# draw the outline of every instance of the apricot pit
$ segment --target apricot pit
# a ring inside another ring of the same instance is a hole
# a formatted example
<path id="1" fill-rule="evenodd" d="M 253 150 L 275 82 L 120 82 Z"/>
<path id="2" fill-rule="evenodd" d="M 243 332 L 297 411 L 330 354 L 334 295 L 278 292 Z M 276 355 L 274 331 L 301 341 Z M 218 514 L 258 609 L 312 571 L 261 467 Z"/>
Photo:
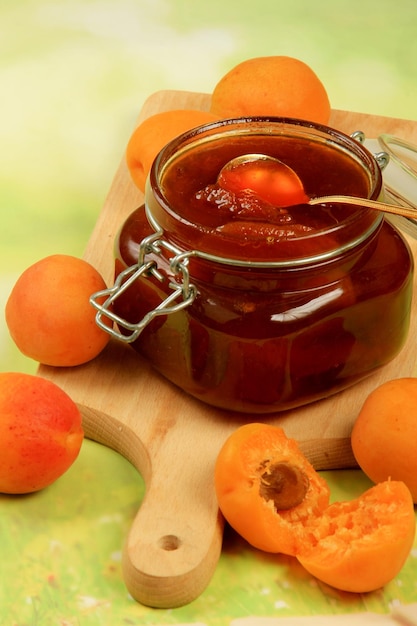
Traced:
<path id="1" fill-rule="evenodd" d="M 305 472 L 297 466 L 288 462 L 278 462 L 266 466 L 265 470 L 260 477 L 260 486 L 259 493 L 267 502 L 272 500 L 277 511 L 291 508 L 297 506 L 302 503 L 307 493 L 309 484 L 309 480 Z"/>

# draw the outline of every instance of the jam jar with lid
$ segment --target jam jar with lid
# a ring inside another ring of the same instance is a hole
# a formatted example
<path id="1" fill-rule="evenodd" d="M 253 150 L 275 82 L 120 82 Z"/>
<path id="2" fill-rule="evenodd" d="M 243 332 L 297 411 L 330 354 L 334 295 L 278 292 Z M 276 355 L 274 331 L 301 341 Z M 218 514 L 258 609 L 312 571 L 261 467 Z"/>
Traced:
<path id="1" fill-rule="evenodd" d="M 97 314 L 97 322 L 108 328 L 101 318 L 109 316 L 116 322 L 113 333 L 144 356 L 167 379 L 191 395 L 214 406 L 240 412 L 262 414 L 276 412 L 307 404 L 349 387 L 392 360 L 402 349 L 408 333 L 412 293 L 413 258 L 405 239 L 378 211 L 362 207 L 360 198 L 382 199 L 383 184 L 378 155 L 373 155 L 354 138 L 328 127 L 299 120 L 280 118 L 229 119 L 199 127 L 172 140 L 157 156 L 148 178 L 144 205 L 135 210 L 122 226 L 115 242 L 115 284 Z M 290 206 L 277 206 L 259 196 L 253 188 L 230 190 L 219 185 L 219 173 L 232 159 L 246 154 L 273 157 L 289 166 L 299 177 L 307 199 Z M 359 198 L 356 206 L 328 202 L 314 206 L 307 205 L 308 198 L 343 194 Z"/>

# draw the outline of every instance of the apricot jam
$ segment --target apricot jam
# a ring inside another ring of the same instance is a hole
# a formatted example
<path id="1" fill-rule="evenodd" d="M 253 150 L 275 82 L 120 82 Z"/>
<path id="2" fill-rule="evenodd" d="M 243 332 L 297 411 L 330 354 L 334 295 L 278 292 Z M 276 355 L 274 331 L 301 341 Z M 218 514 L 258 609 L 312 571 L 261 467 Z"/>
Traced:
<path id="1" fill-rule="evenodd" d="M 115 273 L 120 278 L 126 270 L 128 279 L 112 303 L 122 337 L 170 381 L 198 399 L 217 407 L 248 413 L 271 413 L 309 403 L 349 387 L 393 359 L 403 347 L 408 332 L 412 291 L 413 260 L 407 244 L 400 233 L 379 212 L 361 207 L 360 197 L 378 199 L 383 193 L 382 176 L 376 159 L 355 140 L 335 130 L 297 120 L 256 118 L 249 120 L 230 120 L 201 127 L 172 141 L 159 154 L 152 167 L 146 190 L 146 205 L 134 211 L 121 228 L 116 241 Z M 337 194 L 358 196 L 358 206 L 349 207 L 338 204 L 311 206 L 305 203 L 284 207 L 274 206 L 247 189 L 240 195 L 220 188 L 217 181 L 221 168 L 234 156 L 256 152 L 279 158 L 297 173 L 308 197 Z M 133 281 L 128 277 L 138 268 Z"/>

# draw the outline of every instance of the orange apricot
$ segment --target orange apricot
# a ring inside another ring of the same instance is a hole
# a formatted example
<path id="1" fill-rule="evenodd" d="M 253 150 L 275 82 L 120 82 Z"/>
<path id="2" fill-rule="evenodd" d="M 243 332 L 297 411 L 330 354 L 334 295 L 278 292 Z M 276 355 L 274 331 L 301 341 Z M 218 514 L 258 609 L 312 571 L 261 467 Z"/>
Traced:
<path id="1" fill-rule="evenodd" d="M 331 504 L 317 521 L 315 541 L 304 545 L 297 558 L 307 571 L 321 581 L 340 590 L 361 593 L 374 591 L 390 582 L 401 570 L 413 545 L 415 533 L 415 514 L 411 494 L 405 484 L 399 481 L 386 481 L 371 488 L 359 497 L 349 502 L 339 502 Z"/>
<path id="2" fill-rule="evenodd" d="M 34 492 L 44 488 L 53 483 L 68 470 L 78 456 L 84 437 L 81 415 L 77 406 L 67 394 L 54 383 L 39 376 L 12 372 L 0 373 L 0 493 L 19 494 Z"/>
<path id="3" fill-rule="evenodd" d="M 372 391 L 365 401 L 355 421 L 351 435 L 352 449 L 357 462 L 367 476 L 376 483 L 391 479 L 404 482 L 411 491 L 414 502 L 417 503 L 417 454 L 416 450 L 417 434 L 417 378 L 408 377 L 387 381 Z"/>
<path id="4" fill-rule="evenodd" d="M 298 59 L 287 56 L 266 56 L 253 58 L 243 61 L 234 67 L 222 77 L 213 90 L 210 111 L 220 118 L 247 116 L 274 116 L 298 118 L 323 124 L 328 124 L 330 115 L 330 104 L 328 95 L 324 85 L 310 66 Z"/>
<path id="5" fill-rule="evenodd" d="M 108 343 L 111 336 L 95 323 L 95 311 L 89 301 L 90 295 L 107 287 L 100 273 L 88 261 L 69 255 L 58 254 L 43 258 L 25 270 L 18 279 L 9 296 L 5 310 L 6 322 L 13 340 L 23 354 L 43 364 L 53 366 L 75 366 L 89 361 L 98 355 Z"/>
<path id="6" fill-rule="evenodd" d="M 321 478 L 301 452 L 296 441 L 287 437 L 281 428 L 259 423 L 242 425 L 230 435 L 219 452 L 215 468 L 215 487 L 220 510 L 229 524 L 254 547 L 269 552 L 276 552 L 292 555 L 299 553 L 313 531 L 312 524 L 327 506 L 329 502 L 329 489 L 327 483 Z"/>
<path id="7" fill-rule="evenodd" d="M 201 125 L 218 120 L 215 115 L 206 111 L 190 109 L 191 110 L 175 109 L 157 113 L 152 115 L 139 124 L 130 137 L 126 150 L 126 161 L 132 180 L 139 189 L 144 193 L 146 180 L 154 159 L 162 148 L 173 139 L 183 133 Z"/>

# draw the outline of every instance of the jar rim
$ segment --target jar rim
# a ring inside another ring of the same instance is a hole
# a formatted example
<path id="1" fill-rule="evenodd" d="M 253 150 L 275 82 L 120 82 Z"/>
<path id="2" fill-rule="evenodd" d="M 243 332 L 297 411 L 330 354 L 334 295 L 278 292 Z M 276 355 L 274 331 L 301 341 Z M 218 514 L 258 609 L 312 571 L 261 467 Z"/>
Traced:
<path id="1" fill-rule="evenodd" d="M 215 236 L 217 244 L 219 240 L 219 232 L 213 233 L 206 227 L 179 214 L 176 207 L 172 207 L 159 183 L 167 169 L 176 159 L 190 151 L 233 137 L 246 138 L 265 136 L 300 138 L 309 142 L 318 142 L 341 152 L 361 166 L 367 177 L 368 185 L 368 193 L 366 197 L 376 199 L 380 196 L 383 184 L 380 168 L 375 158 L 360 142 L 340 131 L 324 125 L 293 118 L 259 116 L 248 118 L 231 118 L 208 123 L 181 134 L 166 145 L 158 154 L 154 161 L 148 178 L 145 199 L 148 217 L 152 227 L 158 231 L 165 231 L 180 243 L 186 243 L 176 228 L 176 221 L 180 222 L 181 229 L 187 231 L 190 241 L 199 241 L 202 233 Z M 357 246 L 368 238 L 381 224 L 383 216 L 372 210 L 360 207 L 360 196 L 358 202 L 358 210 L 353 210 L 344 218 L 337 223 L 301 236 L 285 239 L 288 244 L 279 243 L 283 249 L 297 241 L 297 250 L 300 242 L 310 242 L 345 228 L 352 228 L 352 234 L 345 243 L 311 255 L 297 254 L 288 258 L 288 251 L 281 257 L 273 258 L 270 253 L 265 257 L 258 254 L 248 259 L 244 256 L 225 254 L 225 248 L 220 255 L 208 246 L 196 246 L 195 255 L 199 257 L 239 266 L 280 267 L 309 264 L 329 260 Z M 363 223 L 363 227 L 358 226 L 358 216 Z"/>

